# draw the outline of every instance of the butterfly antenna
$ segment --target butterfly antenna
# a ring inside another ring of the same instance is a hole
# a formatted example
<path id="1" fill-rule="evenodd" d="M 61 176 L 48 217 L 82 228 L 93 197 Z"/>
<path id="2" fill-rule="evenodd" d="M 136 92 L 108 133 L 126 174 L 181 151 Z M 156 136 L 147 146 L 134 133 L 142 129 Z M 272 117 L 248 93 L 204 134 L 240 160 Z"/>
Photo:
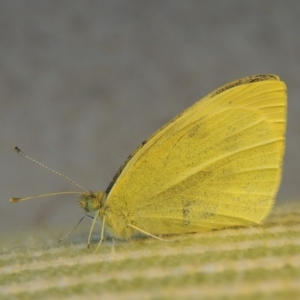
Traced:
<path id="1" fill-rule="evenodd" d="M 13 149 L 19 154 L 31 161 L 37 164 L 54 173 L 66 179 L 72 183 L 76 186 L 83 190 L 84 192 L 88 193 L 88 191 L 76 182 L 70 178 L 65 175 L 62 174 L 52 169 L 36 160 L 30 157 L 24 153 L 21 149 L 16 146 L 14 146 Z M 66 192 L 69 193 L 74 193 L 72 192 Z M 54 195 L 52 194 L 46 194 L 49 195 Z M 12 201 L 15 202 L 17 201 Z"/>
<path id="2" fill-rule="evenodd" d="M 44 197 L 54 196 L 68 194 L 83 194 L 86 192 L 58 192 L 56 193 L 52 193 L 37 195 L 28 197 L 24 197 L 20 198 L 21 197 L 16 197 L 10 198 L 10 200 L 9 201 L 14 203 L 17 202 L 25 201 L 31 199 L 39 198 Z"/>

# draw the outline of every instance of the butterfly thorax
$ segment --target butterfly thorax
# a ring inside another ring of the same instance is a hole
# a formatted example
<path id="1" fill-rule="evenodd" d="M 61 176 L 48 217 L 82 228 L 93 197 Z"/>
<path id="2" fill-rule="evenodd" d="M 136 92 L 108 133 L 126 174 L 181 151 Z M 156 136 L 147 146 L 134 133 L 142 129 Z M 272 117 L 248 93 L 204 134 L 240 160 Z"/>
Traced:
<path id="1" fill-rule="evenodd" d="M 88 213 L 100 211 L 97 218 L 101 224 L 105 216 L 105 235 L 116 238 L 121 239 L 128 239 L 134 235 L 139 234 L 132 228 L 128 227 L 128 224 L 136 224 L 127 212 L 128 210 L 122 205 L 114 205 L 113 204 L 111 208 L 106 202 L 107 193 L 101 191 L 96 193 L 92 192 L 87 193 L 83 194 L 79 197 L 79 203 L 82 208 Z"/>

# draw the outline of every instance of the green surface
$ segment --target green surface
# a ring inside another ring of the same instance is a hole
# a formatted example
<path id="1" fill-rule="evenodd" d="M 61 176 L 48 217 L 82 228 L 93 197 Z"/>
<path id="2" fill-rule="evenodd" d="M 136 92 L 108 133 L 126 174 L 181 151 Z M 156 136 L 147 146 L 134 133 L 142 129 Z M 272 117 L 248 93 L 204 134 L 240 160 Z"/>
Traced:
<path id="1" fill-rule="evenodd" d="M 24 233 L 20 236 L 2 237 L 0 263 L 0 299 L 7 299 L 80 299 L 84 296 L 92 299 L 118 299 L 256 299 L 300 299 L 300 204 L 289 203 L 277 207 L 263 225 L 244 228 L 220 230 L 207 233 L 183 235 L 167 238 L 179 241 L 171 243 L 163 242 L 151 238 L 135 240 L 129 242 L 107 241 L 101 245 L 99 251 L 95 253 L 98 235 L 94 235 L 94 241 L 90 249 L 86 248 L 87 233 L 74 232 L 70 238 L 61 244 L 56 244 L 63 230 L 46 230 Z"/>

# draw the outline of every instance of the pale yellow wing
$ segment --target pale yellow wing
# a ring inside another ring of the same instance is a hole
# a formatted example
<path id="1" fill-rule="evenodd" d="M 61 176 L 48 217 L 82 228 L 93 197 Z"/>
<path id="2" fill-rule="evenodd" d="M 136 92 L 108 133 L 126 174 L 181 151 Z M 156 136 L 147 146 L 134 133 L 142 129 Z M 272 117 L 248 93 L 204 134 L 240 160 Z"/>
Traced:
<path id="1" fill-rule="evenodd" d="M 258 75 L 237 80 L 218 89 L 193 105 L 171 121 L 142 144 L 128 159 L 117 174 L 107 191 L 106 205 L 111 212 L 122 213 L 137 227 L 153 234 L 164 234 L 192 232 L 260 222 L 270 210 L 280 183 L 284 145 L 284 139 L 286 119 L 286 86 L 276 75 Z"/>

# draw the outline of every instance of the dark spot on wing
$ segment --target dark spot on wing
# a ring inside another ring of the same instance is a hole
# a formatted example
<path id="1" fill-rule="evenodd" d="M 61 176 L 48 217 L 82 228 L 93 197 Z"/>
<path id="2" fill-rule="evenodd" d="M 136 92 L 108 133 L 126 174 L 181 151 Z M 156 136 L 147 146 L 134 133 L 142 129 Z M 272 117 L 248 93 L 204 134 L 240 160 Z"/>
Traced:
<path id="1" fill-rule="evenodd" d="M 182 202 L 182 218 L 183 216 L 182 225 L 184 226 L 188 226 L 190 223 L 190 213 L 192 208 L 195 203 L 195 201 L 190 199 L 183 199 Z"/>

